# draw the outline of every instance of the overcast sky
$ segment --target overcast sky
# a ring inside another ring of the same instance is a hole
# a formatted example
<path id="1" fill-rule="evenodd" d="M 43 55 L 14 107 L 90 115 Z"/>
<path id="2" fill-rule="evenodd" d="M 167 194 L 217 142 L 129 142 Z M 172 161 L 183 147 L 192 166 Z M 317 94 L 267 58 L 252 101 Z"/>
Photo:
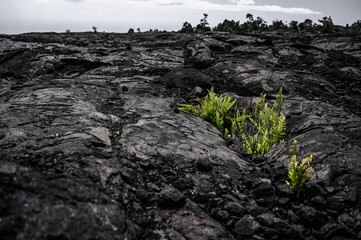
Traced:
<path id="1" fill-rule="evenodd" d="M 98 31 L 115 32 L 127 32 L 129 28 L 140 28 L 143 32 L 150 29 L 169 30 L 179 30 L 184 22 L 188 21 L 194 26 L 198 24 L 204 13 L 209 15 L 208 19 L 211 28 L 226 19 L 244 22 L 247 13 L 251 13 L 255 17 L 260 16 L 270 24 L 276 19 L 289 22 L 292 20 L 303 21 L 308 18 L 315 22 L 325 16 L 331 16 L 335 24 L 343 25 L 347 23 L 351 24 L 357 20 L 361 20 L 361 0 L 0 0 L 0 33 L 10 34 L 28 32 L 43 32 L 47 31 L 64 32 L 68 29 L 72 31 L 92 31 L 92 26 L 96 26 Z"/>

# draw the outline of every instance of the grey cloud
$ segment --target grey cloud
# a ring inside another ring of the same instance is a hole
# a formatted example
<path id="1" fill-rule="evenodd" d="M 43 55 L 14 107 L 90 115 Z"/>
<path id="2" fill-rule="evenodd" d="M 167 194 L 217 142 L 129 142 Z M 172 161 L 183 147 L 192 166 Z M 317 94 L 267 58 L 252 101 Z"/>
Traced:
<path id="1" fill-rule="evenodd" d="M 157 4 L 160 6 L 173 6 L 182 5 L 184 4 L 180 2 L 176 3 L 178 2 L 174 3 Z"/>
<path id="2" fill-rule="evenodd" d="M 230 3 L 228 1 L 220 0 L 200 0 L 203 1 L 211 3 L 218 4 L 222 5 L 226 3 Z"/>
<path id="3" fill-rule="evenodd" d="M 208 2 L 213 4 L 217 4 L 222 5 L 229 4 L 233 5 L 232 4 L 236 5 L 239 2 L 247 5 L 250 4 L 255 4 L 254 0 L 245 0 L 241 1 L 235 0 L 200 0 L 203 1 Z"/>

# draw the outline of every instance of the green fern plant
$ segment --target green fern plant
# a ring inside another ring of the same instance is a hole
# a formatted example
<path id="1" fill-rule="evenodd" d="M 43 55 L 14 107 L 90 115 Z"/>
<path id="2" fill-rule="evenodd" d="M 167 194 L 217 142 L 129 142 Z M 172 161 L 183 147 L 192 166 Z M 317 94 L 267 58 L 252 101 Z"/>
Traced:
<path id="1" fill-rule="evenodd" d="M 248 154 L 266 154 L 273 145 L 283 142 L 283 138 L 285 134 L 286 125 L 285 116 L 281 112 L 282 105 L 283 101 L 282 88 L 281 88 L 277 96 L 276 101 L 272 108 L 268 106 L 265 100 L 266 94 L 261 95 L 261 102 L 255 105 L 252 112 L 252 116 L 247 115 L 246 119 L 248 118 L 251 125 L 247 129 L 245 123 L 241 130 L 241 136 L 245 143 L 242 145 Z"/>
<path id="2" fill-rule="evenodd" d="M 195 99 L 200 105 L 196 106 L 188 104 L 184 104 L 180 105 L 179 110 L 184 112 L 190 114 L 203 117 L 204 119 L 208 121 L 220 130 L 225 136 L 226 139 L 228 136 L 231 132 L 231 135 L 235 135 L 235 130 L 233 121 L 231 108 L 235 104 L 236 100 L 231 101 L 233 99 L 227 95 L 223 96 L 224 95 L 217 96 L 214 91 L 213 86 L 208 92 L 207 96 L 203 99 Z"/>
<path id="3" fill-rule="evenodd" d="M 276 99 L 276 101 L 272 108 L 265 101 L 266 95 L 261 95 L 261 102 L 255 105 L 251 114 L 247 114 L 245 108 L 241 114 L 239 110 L 231 111 L 236 101 L 231 99 L 227 94 L 218 96 L 215 93 L 213 87 L 208 91 L 207 96 L 203 99 L 194 99 L 200 104 L 196 106 L 189 104 L 184 104 L 180 105 L 179 110 L 189 114 L 202 117 L 211 123 L 223 133 L 226 140 L 231 136 L 234 141 L 238 133 L 239 133 L 244 142 L 243 146 L 247 153 L 252 154 L 266 154 L 273 145 L 283 142 L 283 139 L 286 125 L 284 116 L 281 111 L 283 101 L 282 88 L 280 90 Z"/>
<path id="4" fill-rule="evenodd" d="M 313 171 L 311 164 L 313 159 L 312 155 L 311 155 L 306 158 L 305 158 L 299 163 L 296 158 L 297 146 L 298 142 L 295 140 L 290 150 L 290 161 L 288 169 L 288 176 L 289 180 L 287 181 L 286 182 L 297 195 L 298 196 L 303 189 L 304 184 L 311 179 L 310 173 Z"/>

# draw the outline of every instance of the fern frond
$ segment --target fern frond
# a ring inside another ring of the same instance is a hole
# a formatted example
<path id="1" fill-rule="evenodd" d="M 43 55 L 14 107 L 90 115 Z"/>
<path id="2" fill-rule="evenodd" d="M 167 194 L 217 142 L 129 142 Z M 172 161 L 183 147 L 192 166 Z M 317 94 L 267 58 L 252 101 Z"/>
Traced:
<path id="1" fill-rule="evenodd" d="M 288 179 L 285 183 L 290 186 L 293 191 L 298 195 L 303 189 L 304 184 L 311 179 L 310 172 L 311 174 L 312 169 L 311 165 L 312 161 L 312 155 L 309 156 L 301 161 L 301 163 L 297 162 L 296 156 L 297 146 L 297 141 L 295 140 L 290 150 L 290 161 L 288 169 Z"/>
<path id="2" fill-rule="evenodd" d="M 290 156 L 291 158 L 296 155 L 298 143 L 297 139 L 296 141 L 295 139 L 290 150 L 289 151 Z"/>
<path id="3" fill-rule="evenodd" d="M 229 130 L 227 129 L 225 129 L 224 139 L 227 140 L 229 137 Z"/>
<path id="4" fill-rule="evenodd" d="M 195 106 L 186 104 L 180 105 L 179 110 L 194 115 L 200 116 L 212 124 L 220 130 L 225 136 L 232 135 L 232 138 L 235 138 L 236 128 L 237 125 L 235 121 L 241 121 L 237 119 L 232 119 L 231 109 L 236 102 L 236 100 L 232 100 L 232 98 L 228 96 L 228 94 L 216 96 L 213 86 L 208 92 L 208 93 L 204 99 L 195 99 L 199 104 L 199 106 Z"/>
<path id="5" fill-rule="evenodd" d="M 184 104 L 180 105 L 179 109 L 178 107 L 179 110 L 189 114 L 196 115 L 197 115 L 197 111 L 196 106 L 195 106 L 188 104 Z"/>

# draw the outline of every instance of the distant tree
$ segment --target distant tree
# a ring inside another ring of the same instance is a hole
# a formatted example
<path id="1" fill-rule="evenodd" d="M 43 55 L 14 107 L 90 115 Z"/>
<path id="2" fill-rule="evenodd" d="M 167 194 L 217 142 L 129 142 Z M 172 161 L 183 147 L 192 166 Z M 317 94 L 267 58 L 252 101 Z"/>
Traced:
<path id="1" fill-rule="evenodd" d="M 289 27 L 291 30 L 295 30 L 295 31 L 299 30 L 298 21 L 292 21 L 289 23 Z"/>
<path id="2" fill-rule="evenodd" d="M 92 28 L 93 28 L 94 33 L 97 33 L 97 27 L 93 26 Z"/>
<path id="3" fill-rule="evenodd" d="M 255 20 L 253 15 L 249 13 L 247 13 L 246 17 L 247 21 L 240 25 L 240 27 L 241 31 L 246 32 L 248 32 L 260 30 L 268 30 L 268 26 L 266 21 L 264 21 L 261 17 L 257 17 Z"/>
<path id="4" fill-rule="evenodd" d="M 333 32 L 334 28 L 334 26 L 331 16 L 329 17 L 323 17 L 323 19 L 319 20 L 318 21 L 323 25 L 319 28 L 320 30 L 320 32 L 325 33 L 329 33 Z"/>
<path id="5" fill-rule="evenodd" d="M 277 20 L 277 19 L 273 21 L 272 20 L 272 25 L 269 27 L 273 30 L 284 30 L 288 28 L 287 25 L 284 24 L 282 20 Z"/>
<path id="6" fill-rule="evenodd" d="M 70 33 L 72 32 L 68 29 L 67 28 L 66 33 Z"/>
<path id="7" fill-rule="evenodd" d="M 304 22 L 299 23 L 298 26 L 300 30 L 304 30 L 311 31 L 313 28 L 313 21 L 310 19 L 305 19 Z"/>
<path id="8" fill-rule="evenodd" d="M 313 26 L 313 21 L 310 19 L 305 19 L 304 24 L 306 30 L 312 30 Z"/>
<path id="9" fill-rule="evenodd" d="M 361 20 L 357 20 L 357 21 L 351 24 L 351 28 L 354 28 L 361 29 Z"/>
<path id="10" fill-rule="evenodd" d="M 263 18 L 257 17 L 256 20 L 253 21 L 253 30 L 262 30 L 260 29 L 264 30 L 267 29 L 267 22 L 262 19 Z"/>
<path id="11" fill-rule="evenodd" d="M 305 26 L 304 22 L 302 22 L 298 24 L 298 28 L 301 30 L 305 30 Z"/>
<path id="12" fill-rule="evenodd" d="M 128 30 L 128 34 L 134 34 L 134 30 L 135 29 L 131 28 Z"/>
<path id="13" fill-rule="evenodd" d="M 361 31 L 361 20 L 357 20 L 357 21 L 351 24 L 351 29 L 352 29 L 357 32 Z"/>
<path id="14" fill-rule="evenodd" d="M 260 25 L 261 30 L 269 30 L 269 28 L 266 21 L 263 21 Z"/>
<path id="15" fill-rule="evenodd" d="M 241 31 L 241 27 L 239 21 L 236 22 L 233 20 L 230 21 L 226 19 L 222 22 L 224 23 L 220 23 L 215 27 L 213 29 L 214 31 L 231 32 L 239 32 Z"/>
<path id="16" fill-rule="evenodd" d="M 241 26 L 240 24 L 241 32 L 248 32 L 252 31 L 252 27 L 250 23 L 249 25 L 249 22 L 245 22 L 241 24 Z"/>
<path id="17" fill-rule="evenodd" d="M 253 16 L 252 14 L 248 13 L 247 13 L 246 17 L 248 20 L 248 22 L 253 22 L 254 21 Z"/>
<path id="18" fill-rule="evenodd" d="M 205 16 L 200 20 L 200 24 L 197 25 L 196 30 L 198 32 L 204 32 L 211 31 L 211 27 L 210 29 L 209 24 L 207 20 L 208 16 L 208 14 L 204 13 L 203 15 Z"/>
<path id="19" fill-rule="evenodd" d="M 220 23 L 212 29 L 213 31 L 234 32 L 241 32 L 264 31 L 270 30 L 273 31 L 296 31 L 300 30 L 305 31 L 309 31 L 315 33 L 329 33 L 339 31 L 343 29 L 349 29 L 353 31 L 361 31 L 361 20 L 357 20 L 357 21 L 350 25 L 348 23 L 345 27 L 339 26 L 335 26 L 331 17 L 324 17 L 320 20 L 317 21 L 321 24 L 313 23 L 312 19 L 306 19 L 302 22 L 300 22 L 293 20 L 289 23 L 277 19 L 273 21 L 271 25 L 268 26 L 266 21 L 265 21 L 260 17 L 255 17 L 251 14 L 247 12 L 246 18 L 247 20 L 241 25 L 239 21 L 229 20 L 225 19 L 222 23 Z M 210 31 L 207 20 L 208 15 L 204 13 L 204 17 L 196 27 L 195 31 L 199 32 Z M 189 28 L 190 29 L 187 22 L 185 22 L 181 31 L 184 32 Z"/>
<path id="20" fill-rule="evenodd" d="M 179 31 L 182 33 L 194 33 L 194 32 L 193 28 L 191 24 L 187 22 L 184 22 L 181 30 Z"/>
<path id="21" fill-rule="evenodd" d="M 247 32 L 249 32 L 253 31 L 253 23 L 254 19 L 252 14 L 248 13 L 247 12 L 246 17 L 247 21 L 243 23 L 241 27 L 242 31 Z"/>
<path id="22" fill-rule="evenodd" d="M 361 30 L 361 19 L 351 24 L 347 24 L 344 28 L 343 26 L 334 25 L 333 21 L 331 17 L 324 17 L 318 20 L 318 23 L 314 23 L 311 19 L 305 19 L 302 23 L 294 20 L 288 23 L 277 19 L 273 21 L 271 25 L 267 25 L 267 22 L 260 17 L 255 17 L 250 13 L 246 13 L 246 21 L 240 25 L 240 21 L 229 20 L 225 19 L 222 23 L 220 23 L 212 29 L 213 31 L 236 32 L 241 32 L 264 31 L 270 30 L 275 31 L 296 31 L 300 30 L 303 31 L 307 31 L 315 33 L 329 33 L 341 31 L 344 29 L 355 32 L 355 30 L 358 34 Z M 208 15 L 204 13 L 204 17 L 199 25 L 194 29 L 199 32 L 203 32 L 205 28 L 209 29 L 207 19 Z"/>
<path id="23" fill-rule="evenodd" d="M 140 33 L 141 33 L 141 32 L 140 28 L 137 28 L 137 32 Z"/>
<path id="24" fill-rule="evenodd" d="M 204 14 L 204 18 L 200 20 L 201 24 L 203 27 L 207 27 L 209 24 L 207 20 L 208 16 L 208 14 L 204 13 L 203 16 Z"/>

